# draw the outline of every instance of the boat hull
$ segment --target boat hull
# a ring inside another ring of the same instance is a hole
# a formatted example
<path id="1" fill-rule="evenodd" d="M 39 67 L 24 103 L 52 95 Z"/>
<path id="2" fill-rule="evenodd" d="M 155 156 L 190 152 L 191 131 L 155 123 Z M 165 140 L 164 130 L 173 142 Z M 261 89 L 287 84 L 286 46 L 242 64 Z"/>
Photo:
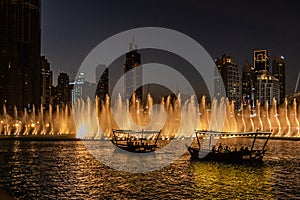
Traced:
<path id="1" fill-rule="evenodd" d="M 212 161 L 229 162 L 233 162 L 237 163 L 242 162 L 262 162 L 263 156 L 265 152 L 265 150 L 263 151 L 259 151 L 255 150 L 246 152 L 239 151 L 235 151 L 226 153 L 221 152 L 205 151 L 194 148 L 190 147 L 189 146 L 188 150 L 191 156 L 191 160 L 208 161 Z"/>

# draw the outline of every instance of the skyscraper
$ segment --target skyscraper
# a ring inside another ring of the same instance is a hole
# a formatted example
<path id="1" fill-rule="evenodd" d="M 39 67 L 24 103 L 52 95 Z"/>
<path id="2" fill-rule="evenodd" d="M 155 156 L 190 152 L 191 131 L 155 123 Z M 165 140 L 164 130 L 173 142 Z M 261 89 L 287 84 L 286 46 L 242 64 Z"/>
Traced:
<path id="1" fill-rule="evenodd" d="M 265 71 L 269 72 L 270 68 L 269 61 L 269 54 L 267 50 L 255 50 L 254 53 L 254 70 L 258 73 L 263 72 L 261 71 Z"/>
<path id="2" fill-rule="evenodd" d="M 143 95 L 142 88 L 137 89 L 139 85 L 140 87 L 142 83 L 142 68 L 138 66 L 142 65 L 141 64 L 141 54 L 137 52 L 137 48 L 135 44 L 134 43 L 130 43 L 130 52 L 126 53 L 126 61 L 124 66 L 125 80 L 124 87 L 125 91 L 125 97 L 126 99 L 130 99 L 133 92 L 135 92 L 137 98 L 142 99 Z"/>
<path id="3" fill-rule="evenodd" d="M 67 106 L 65 105 L 71 106 L 71 92 L 69 84 L 69 76 L 66 74 L 68 73 L 60 73 L 58 77 L 58 83 L 56 89 L 56 103 L 54 104 L 61 106 Z"/>
<path id="4" fill-rule="evenodd" d="M 46 58 L 44 57 L 46 56 L 42 56 L 41 59 L 41 75 L 40 84 L 41 102 L 43 108 L 48 109 L 50 104 L 52 104 L 51 100 L 52 98 L 52 94 L 51 90 L 52 86 L 52 72 L 50 69 L 50 64 Z"/>
<path id="5" fill-rule="evenodd" d="M 238 104 L 240 98 L 239 87 L 240 87 L 239 82 L 239 76 L 238 67 L 236 63 L 234 61 L 229 54 L 224 54 L 221 59 L 217 59 L 216 62 L 217 67 L 222 77 L 224 85 L 226 92 L 226 97 L 230 100 L 228 101 L 233 101 L 237 103 Z"/>
<path id="6" fill-rule="evenodd" d="M 284 99 L 286 96 L 286 71 L 285 58 L 282 56 L 278 56 L 280 55 L 274 57 L 272 65 L 273 76 L 278 79 L 279 83 L 280 97 L 280 102 L 284 101 Z"/>
<path id="7" fill-rule="evenodd" d="M 40 26 L 40 0 L 2 0 L 0 4 L 0 105 L 5 104 L 7 107 L 8 111 L 12 111 L 14 105 L 20 110 L 27 108 L 30 112 L 33 104 L 39 109 L 40 101 Z"/>
<path id="8" fill-rule="evenodd" d="M 254 67 L 248 62 L 246 62 L 242 70 L 242 96 L 243 104 L 247 104 L 250 100 L 251 105 L 253 105 L 254 101 L 255 87 L 256 77 L 254 71 Z"/>
<path id="9" fill-rule="evenodd" d="M 74 105 L 78 99 L 81 99 L 83 94 L 83 86 L 85 78 L 85 73 L 82 72 L 81 71 L 75 79 L 75 82 L 69 84 L 74 86 L 73 87 L 73 88 L 71 92 L 72 105 Z"/>
<path id="10" fill-rule="evenodd" d="M 274 104 L 273 103 L 273 98 L 274 98 L 278 101 L 280 97 L 279 86 L 279 80 L 267 73 L 263 73 L 258 75 L 257 76 L 257 86 L 256 90 L 257 90 L 256 94 L 257 98 L 261 104 L 264 104 L 267 100 L 270 105 Z"/>
<path id="11" fill-rule="evenodd" d="M 100 100 L 104 101 L 106 97 L 106 96 L 109 92 L 109 68 L 104 65 L 99 65 L 96 69 L 96 73 L 97 85 L 96 94 L 100 99 Z M 100 71 L 104 71 L 103 70 L 105 71 L 101 74 Z"/>
<path id="12" fill-rule="evenodd" d="M 273 102 L 273 98 L 275 98 L 278 103 L 280 99 L 279 90 L 279 83 L 278 79 L 271 75 L 270 71 L 269 58 L 269 54 L 267 50 L 255 50 L 254 53 L 254 63 L 255 79 L 254 83 L 255 91 L 253 100 L 257 100 L 262 104 L 264 104 L 267 100 L 271 105 Z"/>

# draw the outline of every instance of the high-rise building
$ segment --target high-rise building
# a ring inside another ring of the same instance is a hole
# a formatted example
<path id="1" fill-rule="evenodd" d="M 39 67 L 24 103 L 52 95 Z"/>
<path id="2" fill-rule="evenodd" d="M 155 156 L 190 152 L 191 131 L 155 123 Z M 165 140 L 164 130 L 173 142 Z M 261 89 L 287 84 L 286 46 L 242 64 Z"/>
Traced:
<path id="1" fill-rule="evenodd" d="M 271 105 L 273 104 L 273 98 L 274 98 L 278 101 L 280 97 L 279 85 L 279 81 L 273 76 L 268 73 L 264 73 L 257 75 L 257 93 L 256 91 L 257 98 L 261 104 L 264 104 L 267 100 L 270 106 Z"/>
<path id="2" fill-rule="evenodd" d="M 243 104 L 248 104 L 246 103 L 250 102 L 252 106 L 254 102 L 255 87 L 256 83 L 256 76 L 254 71 L 254 67 L 248 62 L 246 62 L 242 70 L 242 98 Z"/>
<path id="3" fill-rule="evenodd" d="M 269 72 L 270 68 L 269 61 L 269 54 L 267 50 L 255 50 L 254 53 L 254 70 L 259 73 L 263 72 L 261 71 L 265 71 Z"/>
<path id="4" fill-rule="evenodd" d="M 52 72 L 50 69 L 50 64 L 44 55 L 41 58 L 41 70 L 40 85 L 41 101 L 41 105 L 42 105 L 44 109 L 48 109 L 50 104 L 52 104 L 52 95 L 51 91 L 52 87 Z"/>
<path id="5" fill-rule="evenodd" d="M 96 81 L 95 79 L 96 83 L 98 83 L 100 78 L 103 74 L 104 72 L 107 68 L 107 66 L 103 64 L 99 64 L 96 68 Z"/>
<path id="6" fill-rule="evenodd" d="M 55 105 L 64 106 L 71 106 L 71 92 L 69 84 L 69 76 L 66 74 L 68 73 L 60 73 L 58 77 L 58 83 L 56 87 L 56 94 Z"/>
<path id="7" fill-rule="evenodd" d="M 255 79 L 256 79 L 254 87 L 255 87 L 254 99 L 259 101 L 263 105 L 267 100 L 269 104 L 273 104 L 273 98 L 275 98 L 278 103 L 280 99 L 279 88 L 279 80 L 270 74 L 269 56 L 270 58 L 269 54 L 267 50 L 255 50 L 254 53 L 254 63 Z"/>
<path id="8" fill-rule="evenodd" d="M 222 77 L 226 93 L 226 97 L 227 97 L 229 101 L 234 101 L 238 105 L 239 103 L 240 97 L 239 86 L 240 88 L 239 80 L 239 76 L 238 67 L 237 65 L 231 57 L 230 55 L 226 54 L 224 55 L 223 55 L 221 59 L 217 59 L 216 62 L 217 67 Z"/>
<path id="9" fill-rule="evenodd" d="M 76 76 L 75 82 L 71 82 L 69 85 L 71 93 L 71 97 L 72 105 L 76 104 L 76 102 L 78 99 L 87 100 L 87 98 L 94 98 L 96 93 L 96 83 L 92 83 L 85 81 L 85 73 L 81 72 L 80 72 L 77 77 Z"/>
<path id="10" fill-rule="evenodd" d="M 283 102 L 286 96 L 286 71 L 285 58 L 282 56 L 278 56 L 280 55 L 274 57 L 272 65 L 273 76 L 279 81 L 280 97 L 279 101 L 282 102 Z"/>
<path id="11" fill-rule="evenodd" d="M 83 86 L 85 78 L 85 73 L 82 72 L 81 71 L 75 79 L 75 82 L 69 84 L 74 86 L 73 87 L 73 88 L 71 92 L 72 103 L 73 105 L 75 104 L 77 100 L 82 98 L 83 90 Z"/>
<path id="12" fill-rule="evenodd" d="M 130 99 L 133 92 L 135 92 L 137 98 L 142 99 L 143 97 L 142 87 L 137 87 L 142 85 L 142 68 L 138 66 L 142 65 L 141 64 L 141 54 L 137 52 L 137 47 L 134 43 L 130 43 L 130 52 L 126 53 L 126 61 L 124 65 L 125 81 L 124 85 L 125 87 L 125 97 L 126 99 Z"/>
<path id="13" fill-rule="evenodd" d="M 100 99 L 100 100 L 104 101 L 106 97 L 107 94 L 109 94 L 109 68 L 104 65 L 99 65 L 96 69 L 96 78 L 100 80 L 97 82 L 96 96 L 97 95 Z M 104 72 L 102 74 L 98 72 L 101 71 L 101 73 L 104 69 Z"/>
<path id="14" fill-rule="evenodd" d="M 41 35 L 40 6 L 40 0 L 1 0 L 0 3 L 0 105 L 5 104 L 9 112 L 12 111 L 15 105 L 20 111 L 26 108 L 30 112 L 34 104 L 39 109 L 40 101 L 40 39 Z"/>

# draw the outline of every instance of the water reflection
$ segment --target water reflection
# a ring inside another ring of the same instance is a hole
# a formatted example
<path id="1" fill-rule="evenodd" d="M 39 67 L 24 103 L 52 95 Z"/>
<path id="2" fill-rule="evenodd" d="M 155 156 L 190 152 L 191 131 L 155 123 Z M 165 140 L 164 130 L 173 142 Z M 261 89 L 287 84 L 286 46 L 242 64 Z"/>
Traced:
<path id="1" fill-rule="evenodd" d="M 197 163 L 193 163 L 194 170 L 194 176 L 196 187 L 196 189 L 202 198 L 215 199 L 222 199 L 226 198 L 231 199 L 253 199 L 259 196 L 262 199 L 273 199 L 272 195 L 270 192 L 270 167 L 261 165 L 257 166 L 233 165 L 220 163 L 210 162 L 199 162 Z"/>
<path id="2" fill-rule="evenodd" d="M 0 140 L 0 189 L 6 191 L 21 200 L 34 199 L 131 199 L 232 199 L 295 199 L 300 196 L 300 149 L 299 151 L 300 141 L 270 141 L 268 145 L 269 150 L 264 158 L 264 164 L 260 166 L 232 165 L 210 162 L 201 162 L 191 163 L 187 153 L 182 156 L 169 166 L 149 173 L 134 174 L 118 171 L 107 167 L 92 156 L 80 141 L 52 142 L 7 141 Z"/>

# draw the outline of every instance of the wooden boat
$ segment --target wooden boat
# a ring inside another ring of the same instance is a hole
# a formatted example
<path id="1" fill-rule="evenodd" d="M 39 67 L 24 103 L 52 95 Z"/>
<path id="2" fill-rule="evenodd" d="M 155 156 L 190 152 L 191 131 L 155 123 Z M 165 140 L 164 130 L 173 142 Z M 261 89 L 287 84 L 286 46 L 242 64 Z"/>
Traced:
<path id="1" fill-rule="evenodd" d="M 115 146 L 122 149 L 126 151 L 138 153 L 146 153 L 155 151 L 157 147 L 157 142 L 159 138 L 161 131 L 160 129 L 159 131 L 147 130 L 136 131 L 130 130 L 120 130 L 114 129 L 112 130 L 113 134 L 113 139 L 112 137 L 111 141 Z"/>
<path id="2" fill-rule="evenodd" d="M 195 148 L 191 147 L 188 147 L 188 150 L 191 156 L 191 160 L 207 160 L 229 162 L 245 162 L 262 161 L 264 155 L 266 151 L 265 147 L 266 147 L 268 141 L 272 132 L 253 132 L 237 133 L 223 132 L 200 130 L 195 130 L 195 133 L 197 141 L 197 146 L 199 146 Z M 216 146 L 212 145 L 213 140 L 232 138 L 243 138 L 244 136 L 253 140 L 250 149 L 247 146 L 246 148 L 242 147 L 238 150 L 235 147 L 235 150 L 224 149 L 223 147 L 216 148 Z M 254 147 L 257 139 L 263 139 L 265 140 L 261 148 Z M 203 143 L 201 145 L 200 139 Z"/>

